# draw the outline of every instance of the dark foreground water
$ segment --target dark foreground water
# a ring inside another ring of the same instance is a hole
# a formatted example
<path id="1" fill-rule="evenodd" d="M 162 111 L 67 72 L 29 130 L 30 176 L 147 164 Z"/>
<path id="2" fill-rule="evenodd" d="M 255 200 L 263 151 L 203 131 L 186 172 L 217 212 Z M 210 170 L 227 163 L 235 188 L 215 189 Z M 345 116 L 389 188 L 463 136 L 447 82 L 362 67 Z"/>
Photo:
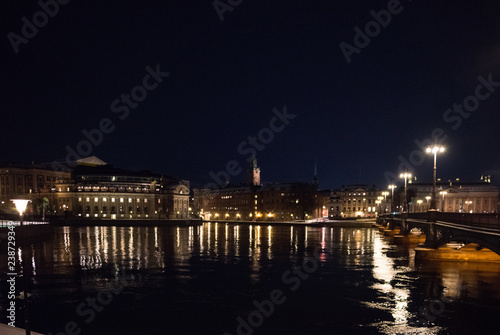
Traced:
<path id="1" fill-rule="evenodd" d="M 327 334 L 495 334 L 500 316 L 500 264 L 486 264 L 438 262 L 415 263 L 411 249 L 394 246 L 374 229 L 338 228 L 316 228 L 297 226 L 242 225 L 206 223 L 201 227 L 108 227 L 54 228 L 52 238 L 33 242 L 30 247 L 31 297 L 30 307 L 33 330 L 46 334 Z M 2 322 L 6 323 L 7 294 L 6 275 L 6 243 L 0 252 Z M 23 315 L 22 300 L 17 300 L 17 325 L 22 326 Z"/>

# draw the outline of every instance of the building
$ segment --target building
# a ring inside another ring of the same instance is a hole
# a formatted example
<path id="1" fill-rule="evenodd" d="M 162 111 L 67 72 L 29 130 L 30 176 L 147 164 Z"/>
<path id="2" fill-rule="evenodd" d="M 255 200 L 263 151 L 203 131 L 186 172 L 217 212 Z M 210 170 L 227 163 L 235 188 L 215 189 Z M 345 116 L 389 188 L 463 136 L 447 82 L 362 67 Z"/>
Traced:
<path id="1" fill-rule="evenodd" d="M 17 213 L 14 209 L 13 203 L 9 200 L 17 198 L 26 198 L 33 200 L 32 205 L 27 208 L 26 214 L 33 214 L 42 210 L 52 211 L 56 210 L 53 194 L 58 181 L 70 178 L 71 174 L 65 171 L 54 171 L 48 166 L 33 163 L 30 165 L 9 163 L 0 165 L 0 211 L 7 214 L 12 214 Z"/>
<path id="2" fill-rule="evenodd" d="M 343 184 L 342 189 L 332 190 L 329 202 L 329 218 L 341 217 L 346 218 L 371 217 L 376 215 L 381 211 L 385 211 L 382 202 L 379 202 L 381 194 L 375 186 L 370 187 L 364 184 L 355 184 L 344 186 Z"/>
<path id="3" fill-rule="evenodd" d="M 467 213 L 498 213 L 500 208 L 499 188 L 490 183 L 490 178 L 486 178 L 481 181 L 471 182 L 463 182 L 458 179 L 446 182 L 438 181 L 436 184 L 436 206 L 439 211 Z M 429 183 L 412 182 L 407 188 L 410 212 L 426 212 L 430 207 L 430 201 L 432 192 L 433 184 Z"/>
<path id="4" fill-rule="evenodd" d="M 340 195 L 335 192 L 331 192 L 331 194 L 328 198 L 327 208 L 328 210 L 328 219 L 332 220 L 342 218 L 343 214 L 342 209 L 343 201 Z"/>
<path id="5" fill-rule="evenodd" d="M 313 219 L 323 216 L 323 206 L 325 210 L 324 214 L 326 217 L 326 198 L 317 190 L 317 184 L 295 182 L 291 183 L 273 183 L 262 186 L 260 179 L 260 169 L 254 156 L 247 172 L 247 183 L 240 185 L 229 185 L 220 189 L 193 189 L 195 205 L 200 216 L 206 220 L 251 220 L 280 221 Z"/>
<path id="6" fill-rule="evenodd" d="M 69 173 L 50 171 L 46 173 L 56 176 L 45 187 L 43 192 L 26 192 L 15 195 L 19 197 L 26 197 L 31 200 L 33 204 L 32 214 L 101 219 L 187 219 L 191 217 L 189 203 L 190 186 L 188 181 L 152 173 L 148 171 L 130 171 L 117 168 L 94 157 L 90 157 L 78 161 L 78 165 Z M 43 204 L 41 208 L 37 207 L 38 202 Z"/>
<path id="7" fill-rule="evenodd" d="M 257 197 L 259 200 L 259 215 L 271 220 L 300 220 L 315 219 L 323 217 L 323 212 L 322 210 L 325 205 L 322 197 L 315 184 L 296 182 L 291 183 L 275 183 L 264 186 L 258 190 Z"/>

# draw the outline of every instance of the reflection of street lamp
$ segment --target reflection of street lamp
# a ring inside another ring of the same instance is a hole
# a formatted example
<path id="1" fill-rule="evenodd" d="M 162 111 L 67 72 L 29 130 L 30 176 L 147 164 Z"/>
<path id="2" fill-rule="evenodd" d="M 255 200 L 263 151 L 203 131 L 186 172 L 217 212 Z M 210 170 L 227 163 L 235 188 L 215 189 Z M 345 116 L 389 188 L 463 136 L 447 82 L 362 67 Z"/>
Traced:
<path id="1" fill-rule="evenodd" d="M 441 153 L 445 151 L 444 147 L 440 145 L 433 145 L 435 146 L 427 147 L 425 152 L 429 153 L 433 153 L 434 157 L 433 179 L 433 186 L 431 202 L 431 210 L 436 210 L 436 178 L 437 174 L 436 169 L 437 153 L 439 152 Z"/>
<path id="2" fill-rule="evenodd" d="M 22 269 L 24 285 L 24 289 L 25 321 L 25 329 L 26 335 L 31 335 L 30 328 L 29 319 L 28 300 L 27 283 L 28 285 L 27 270 L 27 260 L 26 262 L 27 247 L 24 253 L 21 249 L 22 263 Z M 23 226 L 23 214 L 25 211 L 29 200 L 21 199 L 12 199 L 19 214 L 20 220 L 20 226 Z"/>
<path id="3" fill-rule="evenodd" d="M 388 186 L 389 190 L 390 188 L 392 192 L 391 199 L 391 212 L 394 212 L 393 206 L 394 200 L 394 190 L 397 186 L 392 184 Z"/>
<path id="4" fill-rule="evenodd" d="M 442 196 L 443 200 L 442 203 L 443 201 L 442 206 L 442 210 L 444 213 L 445 209 L 445 195 L 448 193 L 445 191 L 441 191 L 440 193 Z"/>
<path id="5" fill-rule="evenodd" d="M 400 176 L 400 178 L 404 178 L 404 199 L 403 208 L 403 212 L 407 211 L 407 180 L 412 177 L 411 173 L 401 173 Z"/>
<path id="6" fill-rule="evenodd" d="M 380 200 L 376 200 L 375 203 L 379 205 L 379 216 L 380 214 L 380 210 L 381 212 L 380 208 L 381 200 L 379 199 Z"/>

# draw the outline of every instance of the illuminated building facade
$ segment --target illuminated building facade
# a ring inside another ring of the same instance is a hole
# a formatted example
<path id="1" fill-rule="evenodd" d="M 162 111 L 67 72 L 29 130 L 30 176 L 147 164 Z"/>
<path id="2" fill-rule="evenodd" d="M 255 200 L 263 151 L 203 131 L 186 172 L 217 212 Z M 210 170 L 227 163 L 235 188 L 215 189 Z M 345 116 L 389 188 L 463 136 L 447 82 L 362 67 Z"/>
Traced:
<path id="1" fill-rule="evenodd" d="M 333 190 L 331 195 L 333 199 L 331 200 L 330 207 L 330 211 L 332 216 L 338 215 L 338 210 L 341 209 L 340 216 L 346 218 L 373 217 L 380 211 L 380 204 L 376 204 L 378 199 L 379 201 L 380 193 L 374 184 L 372 188 L 364 184 L 356 184 L 354 185 L 348 185 L 337 190 Z M 340 202 L 341 206 L 337 208 L 337 207 Z"/>
<path id="2" fill-rule="evenodd" d="M 499 189 L 490 183 L 490 177 L 477 182 L 462 182 L 459 180 L 444 182 L 437 181 L 437 192 L 436 197 L 437 207 L 438 211 L 468 213 L 498 213 L 500 209 Z M 429 209 L 430 201 L 429 201 L 432 190 L 432 183 L 422 183 L 412 182 L 408 188 L 411 212 L 425 212 Z"/>
<path id="3" fill-rule="evenodd" d="M 201 217 L 206 220 L 255 220 L 274 221 L 303 220 L 326 216 L 326 198 L 319 192 L 315 183 L 276 183 L 260 186 L 260 170 L 254 158 L 247 172 L 248 179 L 246 185 L 230 186 L 219 189 L 197 189 L 193 190 L 195 206 Z"/>
<path id="4" fill-rule="evenodd" d="M 38 192 L 41 188 L 34 188 L 32 193 L 26 192 L 29 188 L 25 187 L 23 193 L 17 193 L 15 197 L 26 197 L 36 203 L 41 202 L 45 205 L 43 214 L 70 217 L 101 219 L 186 219 L 190 218 L 189 198 L 189 182 L 144 171 L 136 172 L 116 168 L 94 157 L 80 160 L 71 173 L 54 171 L 47 171 L 47 176 L 51 176 L 50 183 L 46 183 L 42 192 Z M 34 205 L 33 214 L 42 215 L 41 210 Z M 11 194 L 8 199 L 15 196 Z M 17 183 L 12 186 L 17 188 Z"/>
<path id="5" fill-rule="evenodd" d="M 70 178 L 70 173 L 63 171 L 54 171 L 47 166 L 36 164 L 27 165 L 17 164 L 4 164 L 0 166 L 0 197 L 1 203 L 0 208 L 2 212 L 10 214 L 15 213 L 13 204 L 10 200 L 16 198 L 26 198 L 33 201 L 32 205 L 28 207 L 26 214 L 32 214 L 43 206 L 48 210 L 56 210 L 56 205 L 54 202 L 53 192 L 59 180 Z"/>

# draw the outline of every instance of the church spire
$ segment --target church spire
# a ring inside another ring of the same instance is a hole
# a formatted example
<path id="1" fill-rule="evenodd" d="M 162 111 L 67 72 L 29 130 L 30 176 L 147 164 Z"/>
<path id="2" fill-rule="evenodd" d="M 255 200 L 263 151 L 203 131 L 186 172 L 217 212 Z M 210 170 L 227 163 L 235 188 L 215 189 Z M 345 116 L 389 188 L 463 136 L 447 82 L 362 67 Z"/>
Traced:
<path id="1" fill-rule="evenodd" d="M 250 166 L 248 171 L 247 180 L 248 185 L 253 186 L 259 186 L 261 185 L 260 178 L 260 169 L 257 164 L 257 161 L 255 155 L 252 155 Z"/>

